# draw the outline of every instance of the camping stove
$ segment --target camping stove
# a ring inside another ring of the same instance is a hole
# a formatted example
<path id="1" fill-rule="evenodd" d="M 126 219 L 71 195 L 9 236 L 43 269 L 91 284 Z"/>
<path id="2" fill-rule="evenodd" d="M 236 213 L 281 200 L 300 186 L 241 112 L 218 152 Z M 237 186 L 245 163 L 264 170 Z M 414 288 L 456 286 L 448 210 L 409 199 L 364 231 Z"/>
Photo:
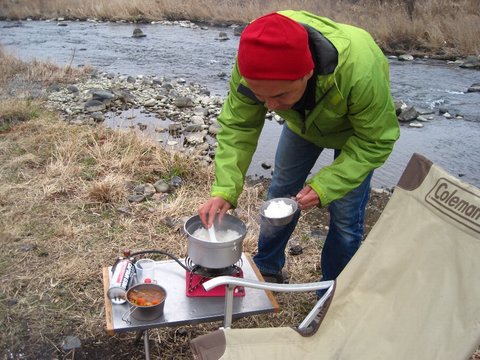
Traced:
<path id="1" fill-rule="evenodd" d="M 220 276 L 231 276 L 243 278 L 243 272 L 241 268 L 242 260 L 234 264 L 224 268 L 217 269 L 207 268 L 193 263 L 188 256 L 185 260 L 186 265 L 189 270 L 186 273 L 186 295 L 189 297 L 224 297 L 226 293 L 226 285 L 218 286 L 207 292 L 203 287 L 202 284 L 212 278 Z M 245 296 L 245 291 L 244 287 L 238 286 L 234 288 L 234 297 Z"/>

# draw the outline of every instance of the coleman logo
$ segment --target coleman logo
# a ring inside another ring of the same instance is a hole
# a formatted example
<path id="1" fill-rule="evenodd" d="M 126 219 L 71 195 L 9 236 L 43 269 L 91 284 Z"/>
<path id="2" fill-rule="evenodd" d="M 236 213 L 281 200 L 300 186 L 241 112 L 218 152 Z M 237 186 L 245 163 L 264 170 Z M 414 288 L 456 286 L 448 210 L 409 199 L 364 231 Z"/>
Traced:
<path id="1" fill-rule="evenodd" d="M 435 185 L 425 197 L 426 202 L 433 206 L 441 212 L 477 232 L 480 232 L 480 200 L 479 196 L 468 190 L 457 185 L 445 178 L 440 178 Z"/>

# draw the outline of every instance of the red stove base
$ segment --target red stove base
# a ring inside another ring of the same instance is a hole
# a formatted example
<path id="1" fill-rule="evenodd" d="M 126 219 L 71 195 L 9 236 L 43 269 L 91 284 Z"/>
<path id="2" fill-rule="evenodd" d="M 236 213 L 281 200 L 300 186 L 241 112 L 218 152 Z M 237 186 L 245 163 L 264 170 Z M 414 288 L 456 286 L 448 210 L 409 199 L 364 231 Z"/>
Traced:
<path id="1" fill-rule="evenodd" d="M 224 297 L 226 293 L 226 286 L 224 285 L 218 286 L 214 288 L 207 292 L 203 287 L 202 284 L 212 278 L 196 274 L 187 271 L 186 276 L 186 297 Z M 234 297 L 240 297 L 245 296 L 245 289 L 241 286 L 237 286 L 234 290 Z M 241 270 L 240 273 L 233 274 L 231 276 L 243 278 L 243 273 Z"/>

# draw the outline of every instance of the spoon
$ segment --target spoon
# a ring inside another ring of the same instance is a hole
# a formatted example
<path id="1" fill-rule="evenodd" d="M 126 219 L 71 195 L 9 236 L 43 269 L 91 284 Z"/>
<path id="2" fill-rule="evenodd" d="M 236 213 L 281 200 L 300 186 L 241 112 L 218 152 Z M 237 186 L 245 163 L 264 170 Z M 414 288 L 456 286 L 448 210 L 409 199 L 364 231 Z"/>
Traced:
<path id="1" fill-rule="evenodd" d="M 209 228 L 208 229 L 209 236 L 211 241 L 214 242 L 218 242 L 218 241 L 216 237 L 214 226 L 212 223 L 212 226 Z"/>

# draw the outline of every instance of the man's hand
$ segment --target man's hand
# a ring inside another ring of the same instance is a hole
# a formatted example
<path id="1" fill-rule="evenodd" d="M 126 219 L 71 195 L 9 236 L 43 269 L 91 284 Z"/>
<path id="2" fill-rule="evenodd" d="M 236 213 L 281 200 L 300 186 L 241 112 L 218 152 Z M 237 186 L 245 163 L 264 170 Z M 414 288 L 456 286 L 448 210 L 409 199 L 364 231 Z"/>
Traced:
<path id="1" fill-rule="evenodd" d="M 320 204 L 320 200 L 316 192 L 308 185 L 307 184 L 296 196 L 296 200 L 298 203 L 300 209 L 303 210 L 307 210 L 312 208 Z"/>
<path id="2" fill-rule="evenodd" d="M 205 228 L 209 228 L 213 225 L 215 218 L 218 214 L 220 223 L 226 212 L 231 208 L 231 204 L 222 198 L 220 197 L 213 197 L 199 207 L 198 212 L 201 220 Z"/>

